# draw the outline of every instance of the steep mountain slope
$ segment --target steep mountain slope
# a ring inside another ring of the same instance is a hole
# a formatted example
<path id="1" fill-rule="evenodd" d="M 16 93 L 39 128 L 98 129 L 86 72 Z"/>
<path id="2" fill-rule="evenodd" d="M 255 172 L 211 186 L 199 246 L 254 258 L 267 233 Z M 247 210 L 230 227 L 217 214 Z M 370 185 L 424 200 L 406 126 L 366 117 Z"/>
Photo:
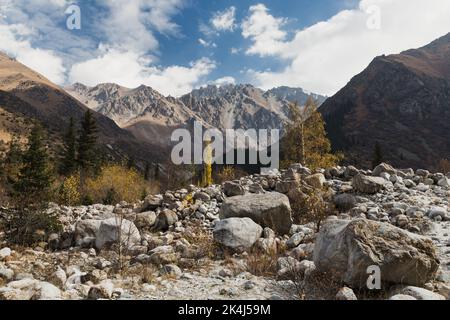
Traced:
<path id="1" fill-rule="evenodd" d="M 265 95 L 265 92 L 250 85 L 226 85 L 224 86 L 207 86 L 194 91 L 187 95 L 181 97 L 181 101 L 193 111 L 207 123 L 214 127 L 221 129 L 245 129 L 254 128 L 259 129 L 282 128 L 283 122 L 287 119 L 288 109 L 288 101 L 279 99 L 271 95 Z"/>
<path id="2" fill-rule="evenodd" d="M 141 86 L 135 89 L 130 89 L 122 87 L 116 84 L 101 84 L 94 87 L 88 87 L 78 83 L 66 88 L 71 95 L 92 109 L 112 119 L 121 127 L 125 127 L 131 124 L 138 118 L 144 118 L 151 119 L 164 125 L 172 125 L 182 123 L 193 116 L 192 112 L 176 99 L 171 97 L 165 97 L 148 86 Z"/>
<path id="3" fill-rule="evenodd" d="M 0 107 L 10 113 L 30 119 L 37 119 L 46 127 L 47 131 L 61 137 L 66 129 L 69 120 L 72 116 L 76 120 L 80 120 L 88 108 L 41 75 L 3 54 L 0 54 Z M 132 155 L 139 159 L 155 160 L 159 154 L 155 150 L 153 145 L 142 143 L 135 138 L 132 134 L 120 128 L 110 119 L 98 113 L 94 113 L 99 129 L 99 140 L 104 149 L 111 156 L 116 158 L 128 155 Z"/>
<path id="4" fill-rule="evenodd" d="M 443 37 L 420 49 L 410 50 L 394 55 L 377 57 L 363 72 L 352 79 L 347 86 L 325 102 L 320 109 L 327 123 L 327 129 L 335 149 L 345 151 L 349 161 L 369 166 L 375 144 L 380 143 L 385 159 L 398 166 L 433 167 L 439 160 L 450 156 L 450 34 Z"/>

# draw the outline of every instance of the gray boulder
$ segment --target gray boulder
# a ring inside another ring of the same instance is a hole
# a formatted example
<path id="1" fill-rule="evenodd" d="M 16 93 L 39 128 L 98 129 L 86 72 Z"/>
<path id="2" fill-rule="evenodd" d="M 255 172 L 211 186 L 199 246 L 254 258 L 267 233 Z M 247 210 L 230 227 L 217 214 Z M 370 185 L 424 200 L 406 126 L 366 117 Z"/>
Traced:
<path id="1" fill-rule="evenodd" d="M 230 218 L 223 220 L 219 221 L 215 226 L 213 233 L 214 239 L 219 243 L 227 247 L 235 249 L 247 249 L 252 247 L 261 236 L 263 232 L 263 228 L 252 220 L 248 218 Z"/>
<path id="2" fill-rule="evenodd" d="M 148 195 L 144 200 L 143 206 L 142 207 L 142 211 L 153 211 L 162 206 L 163 201 L 163 197 L 159 195 Z"/>
<path id="3" fill-rule="evenodd" d="M 231 197 L 245 194 L 245 190 L 239 183 L 235 182 L 228 181 L 223 184 L 223 190 L 224 194 L 228 197 Z"/>
<path id="4" fill-rule="evenodd" d="M 141 243 L 141 237 L 139 231 L 135 225 L 130 221 L 124 219 L 116 218 L 112 218 L 105 220 L 101 221 L 100 227 L 97 233 L 95 244 L 97 249 L 101 250 L 105 245 L 111 244 L 118 243 L 120 238 L 120 243 L 128 248 L 130 248 Z"/>
<path id="5" fill-rule="evenodd" d="M 168 230 L 170 226 L 174 225 L 178 220 L 178 216 L 177 215 L 174 211 L 167 209 L 164 210 L 158 214 L 154 227 L 157 230 L 162 231 L 166 231 Z"/>
<path id="6" fill-rule="evenodd" d="M 353 186 L 358 192 L 363 193 L 370 194 L 374 194 L 378 192 L 383 189 L 387 181 L 384 179 L 380 177 L 375 177 L 367 176 L 360 174 L 359 174 L 353 178 Z"/>
<path id="7" fill-rule="evenodd" d="M 141 229 L 144 228 L 149 228 L 153 226 L 155 224 L 156 220 L 156 213 L 152 211 L 147 211 L 149 212 L 144 212 L 136 214 L 136 217 L 134 222 L 137 227 Z"/>
<path id="8" fill-rule="evenodd" d="M 288 234 L 293 223 L 291 209 L 288 197 L 280 193 L 272 192 L 274 193 L 258 194 L 250 194 L 243 196 L 239 196 L 227 198 L 222 205 L 219 218 L 224 219 L 236 217 L 239 218 L 249 218 L 260 225 L 271 229 L 280 234 Z"/>
<path id="9" fill-rule="evenodd" d="M 76 224 L 74 233 L 75 243 L 77 246 L 86 247 L 90 247 L 94 246 L 96 237 L 101 225 L 102 220 L 81 220 Z"/>
<path id="10" fill-rule="evenodd" d="M 401 287 L 395 288 L 392 290 L 394 295 L 403 295 L 410 296 L 416 299 L 417 300 L 446 300 L 444 296 L 441 295 L 428 290 L 423 288 L 412 286 L 407 286 L 405 287 Z"/>
<path id="11" fill-rule="evenodd" d="M 373 176 L 380 177 L 382 173 L 389 173 L 387 174 L 392 175 L 396 174 L 397 171 L 390 165 L 385 163 L 382 163 L 376 167 L 375 168 L 372 173 Z"/>
<path id="12" fill-rule="evenodd" d="M 405 231 L 390 224 L 361 219 L 351 221 L 339 220 L 330 220 L 322 228 L 316 240 L 314 252 L 314 261 L 319 271 L 331 274 L 341 281 L 353 287 L 365 287 L 369 275 L 367 270 L 369 266 L 379 266 L 381 273 L 381 281 L 385 283 L 414 285 L 419 286 L 424 284 L 435 277 L 439 266 L 439 262 L 435 248 L 431 240 Z"/>

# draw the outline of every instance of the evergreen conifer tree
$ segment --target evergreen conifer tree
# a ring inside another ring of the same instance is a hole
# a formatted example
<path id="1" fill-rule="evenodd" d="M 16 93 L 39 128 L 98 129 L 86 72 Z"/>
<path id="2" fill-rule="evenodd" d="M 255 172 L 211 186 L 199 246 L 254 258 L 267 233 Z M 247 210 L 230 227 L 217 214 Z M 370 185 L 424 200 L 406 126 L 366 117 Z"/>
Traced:
<path id="1" fill-rule="evenodd" d="M 73 118 L 71 118 L 69 124 L 65 137 L 64 146 L 64 153 L 62 162 L 61 167 L 61 174 L 68 176 L 72 175 L 77 169 L 78 165 L 76 155 L 76 143 L 77 141 L 75 129 L 75 124 Z"/>

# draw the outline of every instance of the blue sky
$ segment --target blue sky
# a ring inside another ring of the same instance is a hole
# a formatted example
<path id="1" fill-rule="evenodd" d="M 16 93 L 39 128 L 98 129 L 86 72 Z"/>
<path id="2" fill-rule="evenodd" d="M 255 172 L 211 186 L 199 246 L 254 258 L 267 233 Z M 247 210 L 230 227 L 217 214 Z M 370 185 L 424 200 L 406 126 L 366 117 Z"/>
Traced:
<path id="1" fill-rule="evenodd" d="M 424 45 L 450 31 L 450 1 L 444 0 L 300 0 L 106 0 L 80 1 L 58 0 L 0 0 L 0 49 L 61 85 L 77 82 L 93 85 L 104 82 L 114 82 L 129 87 L 135 87 L 141 84 L 149 85 L 167 95 L 178 96 L 204 84 L 249 83 L 264 89 L 286 85 L 322 94 L 332 95 L 366 67 L 376 55 L 394 53 Z M 81 30 L 69 30 L 65 22 L 72 14 L 64 12 L 73 4 L 79 6 L 81 14 Z"/>

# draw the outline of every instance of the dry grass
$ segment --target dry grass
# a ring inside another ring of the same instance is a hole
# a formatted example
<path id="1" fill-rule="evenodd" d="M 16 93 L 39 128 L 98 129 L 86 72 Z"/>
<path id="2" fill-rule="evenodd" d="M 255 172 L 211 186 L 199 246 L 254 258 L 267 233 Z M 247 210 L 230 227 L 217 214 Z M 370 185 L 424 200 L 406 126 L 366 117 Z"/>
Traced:
<path id="1" fill-rule="evenodd" d="M 211 231 L 206 229 L 198 223 L 194 223 L 188 227 L 189 231 L 185 234 L 185 238 L 191 245 L 195 245 L 197 248 L 197 260 L 207 258 L 212 259 L 216 259 L 219 247 L 219 244 L 215 242 Z"/>
<path id="2" fill-rule="evenodd" d="M 283 256 L 286 249 L 284 248 L 271 249 L 266 252 L 256 248 L 252 248 L 249 252 L 246 258 L 247 271 L 256 276 L 275 277 L 277 274 L 278 269 L 277 264 L 279 258 Z"/>

